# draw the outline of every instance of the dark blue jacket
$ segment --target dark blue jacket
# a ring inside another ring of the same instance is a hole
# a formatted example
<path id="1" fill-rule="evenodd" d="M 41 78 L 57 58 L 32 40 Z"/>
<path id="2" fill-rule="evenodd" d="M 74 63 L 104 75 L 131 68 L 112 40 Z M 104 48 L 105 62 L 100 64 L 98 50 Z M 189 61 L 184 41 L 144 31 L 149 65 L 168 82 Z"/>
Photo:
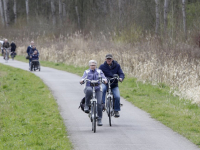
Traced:
<path id="1" fill-rule="evenodd" d="M 38 60 L 39 59 L 38 54 L 37 54 L 30 55 L 33 57 L 31 58 L 33 62 L 33 60 Z"/>
<path id="2" fill-rule="evenodd" d="M 29 53 L 32 48 L 33 47 L 29 46 L 27 48 L 27 53 L 29 56 Z"/>
<path id="3" fill-rule="evenodd" d="M 36 48 L 32 49 L 34 48 L 31 48 L 28 54 L 30 57 L 32 55 L 35 50 L 36 50 L 38 55 L 39 55 L 39 53 L 37 49 Z"/>
<path id="4" fill-rule="evenodd" d="M 125 77 L 125 76 L 120 66 L 117 61 L 114 61 L 113 59 L 112 64 L 110 67 L 105 60 L 104 64 L 100 65 L 99 69 L 101 69 L 106 77 L 110 78 L 114 78 L 113 77 L 114 74 L 118 74 L 120 76 L 118 77 L 124 79 Z M 113 84 L 111 84 L 111 88 L 118 87 L 118 80 L 115 80 Z"/>

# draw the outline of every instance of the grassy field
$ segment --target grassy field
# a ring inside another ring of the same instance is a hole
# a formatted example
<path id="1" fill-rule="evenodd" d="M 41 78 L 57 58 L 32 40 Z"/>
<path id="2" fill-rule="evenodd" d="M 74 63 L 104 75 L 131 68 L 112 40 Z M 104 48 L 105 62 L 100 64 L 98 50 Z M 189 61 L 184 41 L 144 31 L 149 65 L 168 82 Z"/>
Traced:
<path id="1" fill-rule="evenodd" d="M 72 149 L 72 145 L 67 136 L 66 128 L 65 128 L 63 120 L 59 113 L 58 106 L 47 86 L 43 83 L 41 79 L 37 77 L 33 74 L 23 70 L 10 67 L 0 64 L 0 150 L 23 150 L 27 149 L 31 150 L 61 150 Z"/>
<path id="2" fill-rule="evenodd" d="M 196 104 L 192 104 L 189 100 L 183 100 L 185 99 L 180 100 L 179 97 L 170 94 L 170 88 L 164 84 L 152 85 L 147 83 L 143 84 L 143 83 L 138 81 L 134 78 L 126 77 L 122 84 L 119 84 L 120 88 L 121 96 L 132 103 L 136 106 L 144 110 L 150 114 L 154 118 L 158 120 L 175 131 L 189 139 L 192 142 L 200 147 L 200 109 Z M 82 68 L 78 67 L 70 66 L 60 63 L 47 62 L 41 61 L 42 65 L 74 73 L 81 76 L 86 68 Z M 25 61 L 24 57 L 18 56 L 17 59 L 23 61 Z"/>

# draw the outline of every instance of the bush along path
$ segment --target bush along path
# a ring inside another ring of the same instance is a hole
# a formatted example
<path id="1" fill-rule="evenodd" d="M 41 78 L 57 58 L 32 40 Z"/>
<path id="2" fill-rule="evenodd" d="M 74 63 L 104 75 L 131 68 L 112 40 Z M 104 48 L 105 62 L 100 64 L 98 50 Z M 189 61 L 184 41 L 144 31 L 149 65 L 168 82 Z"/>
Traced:
<path id="1" fill-rule="evenodd" d="M 18 69 L 0 64 L 0 149 L 4 150 L 19 149 L 42 149 L 51 150 L 55 149 L 58 150 L 71 149 L 72 145 L 67 137 L 67 133 L 62 119 L 59 113 L 58 106 L 47 86 L 43 83 L 41 79 L 37 77 L 33 74 L 29 72 Z"/>
<path id="2" fill-rule="evenodd" d="M 183 135 L 192 141 L 197 145 L 199 140 L 198 133 L 198 122 L 193 117 L 189 120 L 186 120 L 187 123 L 193 124 L 192 128 L 183 122 L 186 117 L 190 118 L 188 115 L 195 115 L 191 113 L 194 109 L 197 115 L 195 116 L 198 120 L 198 109 L 196 109 L 196 105 L 191 104 L 186 100 L 180 101 L 177 97 L 173 97 L 169 92 L 169 88 L 163 84 L 155 86 L 148 84 L 143 84 L 135 79 L 127 77 L 124 82 L 120 85 L 121 95 L 135 105 L 150 113 L 151 116 L 140 109 L 138 109 L 122 98 L 121 101 L 124 105 L 120 113 L 121 117 L 117 119 L 113 119 L 113 126 L 110 128 L 108 124 L 108 117 L 104 114 L 103 120 L 104 126 L 97 128 L 97 133 L 95 137 L 102 140 L 98 141 L 98 144 L 101 148 L 114 149 L 157 149 L 198 149 L 197 147 L 181 136 L 153 119 L 150 117 L 153 117 L 170 127 L 175 131 Z M 81 148 L 86 149 L 94 149 L 94 138 L 94 134 L 91 134 L 91 124 L 87 116 L 83 113 L 77 107 L 82 97 L 84 96 L 82 87 L 78 83 L 81 77 L 65 72 L 68 71 L 82 75 L 85 68 L 77 68 L 72 66 L 68 66 L 60 63 L 44 62 L 40 61 L 43 66 L 47 66 L 66 71 L 61 71 L 49 68 L 42 67 L 42 72 L 34 73 L 39 76 L 40 76 L 43 80 L 50 88 L 60 107 L 61 114 L 67 127 L 70 138 L 72 141 L 75 149 Z M 10 62 L 7 64 L 27 70 L 28 68 L 28 64 L 19 62 L 14 63 Z M 116 140 L 121 141 L 116 144 Z M 186 104 L 186 108 L 182 106 Z M 187 110 L 191 107 L 191 111 Z M 184 114 L 182 116 L 177 114 Z M 99 149 L 96 146 L 95 149 Z"/>

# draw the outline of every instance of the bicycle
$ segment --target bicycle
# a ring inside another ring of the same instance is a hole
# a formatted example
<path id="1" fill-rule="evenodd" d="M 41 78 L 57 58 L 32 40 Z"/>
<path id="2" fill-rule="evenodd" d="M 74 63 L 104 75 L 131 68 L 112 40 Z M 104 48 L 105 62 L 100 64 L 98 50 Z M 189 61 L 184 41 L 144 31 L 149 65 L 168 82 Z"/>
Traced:
<path id="1" fill-rule="evenodd" d="M 17 55 L 16 54 L 13 50 L 13 53 L 12 51 L 10 55 L 12 59 L 13 60 L 15 59 L 13 58 Z"/>
<path id="2" fill-rule="evenodd" d="M 5 55 L 4 53 L 5 57 L 5 62 L 8 62 L 9 56 L 9 48 L 5 48 L 4 51 Z"/>
<path id="3" fill-rule="evenodd" d="M 119 78 L 117 74 L 115 74 L 114 73 L 113 78 L 107 78 L 108 82 L 108 87 L 106 99 L 105 106 L 106 111 L 109 118 L 109 125 L 112 126 L 111 119 L 112 116 L 114 116 L 114 99 L 113 94 L 111 89 L 111 85 L 115 80 L 118 80 L 119 82 Z M 113 80 L 113 81 L 111 84 L 111 80 Z M 122 104 L 119 105 L 122 106 Z"/>
<path id="4" fill-rule="evenodd" d="M 91 88 L 92 86 L 93 91 L 93 95 L 90 101 L 90 105 L 89 110 L 90 108 L 89 113 L 89 115 L 88 115 L 92 123 L 92 130 L 95 134 L 96 130 L 96 122 L 98 118 L 97 111 L 97 101 L 95 91 L 95 86 L 99 86 L 99 81 L 101 85 L 102 81 L 102 80 L 101 78 L 98 80 L 94 80 L 84 79 L 83 85 L 86 81 L 89 81 L 90 83 Z"/>

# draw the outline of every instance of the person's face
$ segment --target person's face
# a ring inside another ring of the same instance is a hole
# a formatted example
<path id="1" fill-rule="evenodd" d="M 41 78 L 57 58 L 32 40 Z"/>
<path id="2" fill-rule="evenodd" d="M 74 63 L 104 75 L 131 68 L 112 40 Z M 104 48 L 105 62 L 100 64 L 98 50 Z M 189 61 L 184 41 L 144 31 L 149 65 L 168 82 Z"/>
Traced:
<path id="1" fill-rule="evenodd" d="M 91 63 L 90 65 L 90 69 L 93 70 L 96 68 L 96 64 L 95 63 Z"/>
<path id="2" fill-rule="evenodd" d="M 113 60 L 111 59 L 113 58 L 106 58 L 106 61 L 108 65 L 111 65 Z"/>
<path id="3" fill-rule="evenodd" d="M 32 48 L 34 45 L 34 43 L 32 41 L 31 44 Z"/>
<path id="4" fill-rule="evenodd" d="M 37 54 L 37 51 L 34 51 L 34 54 Z"/>

